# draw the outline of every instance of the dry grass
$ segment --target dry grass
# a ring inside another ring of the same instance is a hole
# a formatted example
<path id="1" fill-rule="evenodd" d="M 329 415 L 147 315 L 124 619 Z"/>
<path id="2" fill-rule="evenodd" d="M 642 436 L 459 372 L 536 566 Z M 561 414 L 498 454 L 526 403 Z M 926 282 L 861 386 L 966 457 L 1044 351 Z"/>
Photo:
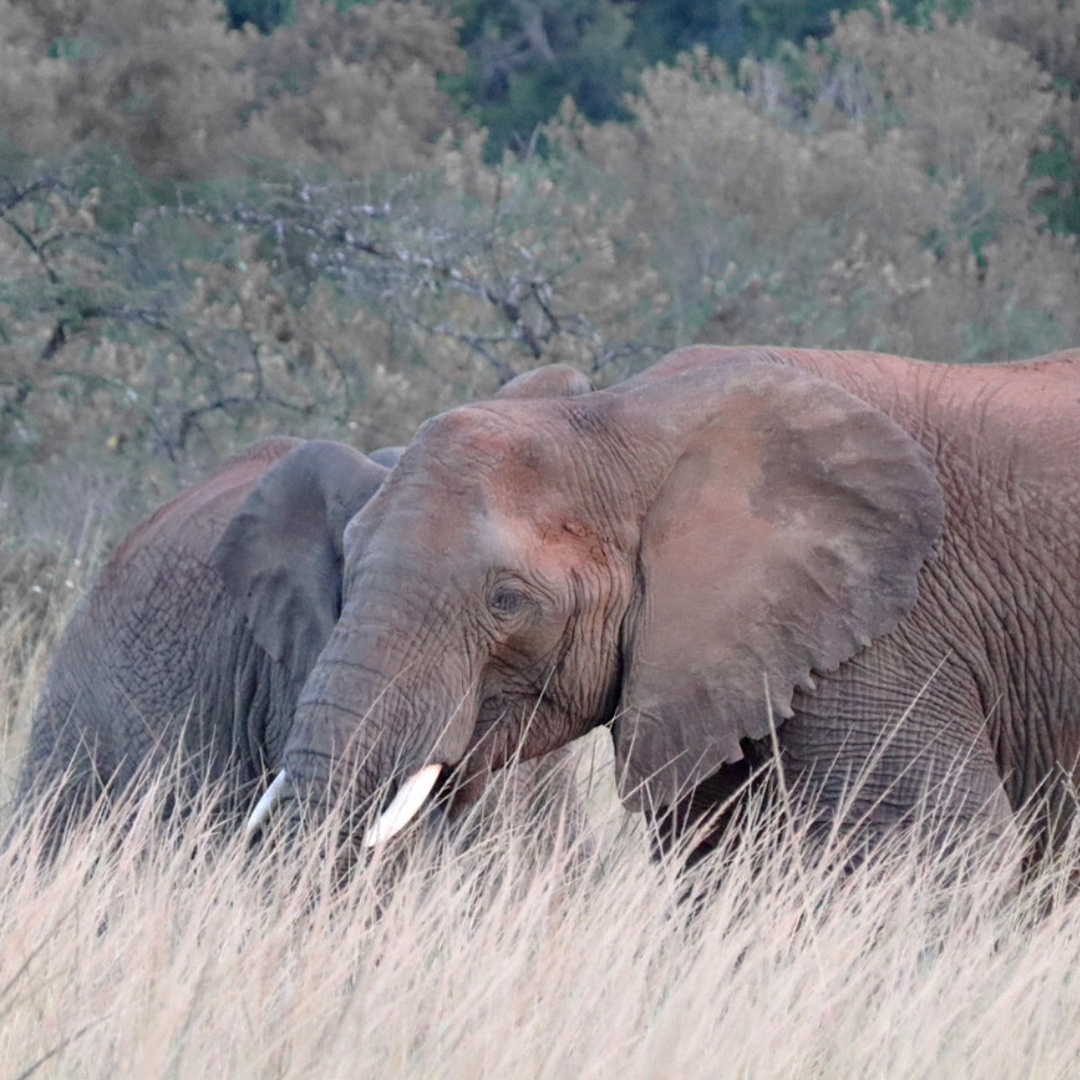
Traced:
<path id="1" fill-rule="evenodd" d="M 1034 887 L 1010 895 L 1005 862 L 981 867 L 957 885 L 954 861 L 900 847 L 844 879 L 831 858 L 810 858 L 783 821 L 753 824 L 754 839 L 711 865 L 723 873 L 682 880 L 649 859 L 638 828 L 628 824 L 611 797 L 610 776 L 596 775 L 592 807 L 598 844 L 583 863 L 566 850 L 537 865 L 524 835 L 499 834 L 464 851 L 433 842 L 417 852 L 388 889 L 380 866 L 366 867 L 337 889 L 317 851 L 253 859 L 197 816 L 169 838 L 153 822 L 154 792 L 141 799 L 135 823 L 123 837 L 109 820 L 87 826 L 46 874 L 25 871 L 37 841 L 31 829 L 0 855 L 0 1080 L 17 1077 L 499 1077 L 601 1078 L 842 1077 L 1065 1077 L 1080 1072 L 1080 926 L 1075 901 L 1061 898 L 1043 914 L 1047 894 L 1064 894 L 1060 869 L 1048 868 Z M 5 648 L 27 647 L 9 616 Z M 21 725 L 28 709 L 21 700 L 5 720 Z"/>

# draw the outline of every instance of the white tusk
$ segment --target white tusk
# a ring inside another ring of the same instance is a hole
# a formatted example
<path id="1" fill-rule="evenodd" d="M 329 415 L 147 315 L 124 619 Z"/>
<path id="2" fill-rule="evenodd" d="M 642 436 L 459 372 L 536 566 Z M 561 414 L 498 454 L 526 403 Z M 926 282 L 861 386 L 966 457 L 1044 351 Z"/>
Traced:
<path id="1" fill-rule="evenodd" d="M 364 839 L 364 847 L 371 848 L 388 841 L 406 827 L 419 811 L 430 794 L 444 768 L 443 764 L 431 764 L 424 767 L 404 781 L 388 807 L 368 830 Z"/>
<path id="2" fill-rule="evenodd" d="M 269 818 L 275 806 L 280 799 L 283 791 L 289 784 L 289 779 L 286 771 L 282 769 L 263 794 L 249 816 L 245 828 L 245 839 L 250 839 L 254 833 L 262 827 Z"/>

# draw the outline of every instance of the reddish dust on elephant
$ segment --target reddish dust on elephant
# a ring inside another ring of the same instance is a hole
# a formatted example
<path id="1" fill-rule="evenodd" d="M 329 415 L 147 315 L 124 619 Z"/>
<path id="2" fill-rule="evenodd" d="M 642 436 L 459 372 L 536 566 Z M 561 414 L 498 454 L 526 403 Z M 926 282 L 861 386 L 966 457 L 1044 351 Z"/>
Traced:
<path id="1" fill-rule="evenodd" d="M 1070 813 L 1080 731 L 1080 353 L 989 367 L 947 366 L 876 354 L 781 349 L 690 347 L 608 390 L 545 400 L 494 401 L 450 411 L 422 426 L 392 474 L 345 530 L 342 613 L 301 693 L 272 802 L 286 816 L 348 802 L 362 809 L 391 796 L 393 827 L 409 818 L 448 774 L 464 790 L 517 756 L 538 757 L 603 724 L 613 732 L 621 797 L 673 833 L 747 784 L 771 758 L 773 727 L 785 778 L 811 828 L 847 828 L 870 840 L 917 822 L 935 835 L 1010 836 L 1028 811 L 1036 834 L 1045 837 Z"/>

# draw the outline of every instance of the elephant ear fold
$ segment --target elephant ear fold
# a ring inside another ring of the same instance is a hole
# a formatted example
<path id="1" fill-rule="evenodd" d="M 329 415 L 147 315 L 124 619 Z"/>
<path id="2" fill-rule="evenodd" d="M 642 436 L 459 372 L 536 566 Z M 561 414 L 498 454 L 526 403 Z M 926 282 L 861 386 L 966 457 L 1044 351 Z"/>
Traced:
<path id="1" fill-rule="evenodd" d="M 754 364 L 724 382 L 717 397 L 705 386 L 708 407 L 689 405 L 684 412 L 698 415 L 682 436 L 673 465 L 644 518 L 638 554 L 638 591 L 624 624 L 624 680 L 614 729 L 621 798 L 632 808 L 668 805 L 725 763 L 743 759 L 742 741 L 762 738 L 791 715 L 794 690 L 813 688 L 813 673 L 830 673 L 873 639 L 892 630 L 916 603 L 918 572 L 935 547 L 943 526 L 944 499 L 928 454 L 889 417 L 834 385 L 795 369 Z"/>
<path id="2" fill-rule="evenodd" d="M 343 533 L 348 522 L 378 489 L 389 470 L 344 444 L 317 440 L 300 444 L 267 472 L 228 524 L 212 556 L 227 589 L 243 613 L 256 641 L 273 657 L 302 679 L 312 669 L 341 612 Z"/>
<path id="3" fill-rule="evenodd" d="M 494 396 L 501 399 L 561 398 L 574 397 L 591 392 L 594 388 L 588 377 L 568 364 L 559 363 L 540 367 L 517 376 L 505 383 Z"/>

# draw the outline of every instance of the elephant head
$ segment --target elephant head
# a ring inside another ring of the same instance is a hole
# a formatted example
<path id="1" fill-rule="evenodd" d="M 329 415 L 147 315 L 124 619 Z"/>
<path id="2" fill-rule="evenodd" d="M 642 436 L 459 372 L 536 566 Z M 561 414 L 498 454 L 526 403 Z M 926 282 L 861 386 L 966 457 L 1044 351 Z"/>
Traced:
<path id="1" fill-rule="evenodd" d="M 342 612 L 343 537 L 347 524 L 372 495 L 402 455 L 403 447 L 387 447 L 365 456 L 341 444 L 317 440 L 299 445 L 265 474 L 232 516 L 214 549 L 212 560 L 230 596 L 236 601 L 256 642 L 284 669 L 307 676 L 338 621 Z M 530 371 L 507 382 L 494 397 L 511 400 L 577 396 L 593 390 L 587 377 L 567 365 L 554 364 Z M 285 783 L 280 778 L 259 804 L 250 819 L 252 828 L 259 826 Z"/>
<path id="2" fill-rule="evenodd" d="M 667 362 L 611 389 L 572 396 L 498 400 L 448 411 L 423 425 L 380 490 L 345 528 L 343 611 L 301 694 L 273 797 L 296 813 L 343 802 L 363 812 L 377 799 L 394 798 L 367 840 L 377 843 L 402 825 L 447 776 L 466 795 L 506 761 L 539 756 L 604 723 L 613 726 L 621 797 L 630 808 L 664 804 L 743 752 L 742 745 L 791 715 L 792 695 L 898 624 L 916 601 L 918 573 L 942 530 L 943 498 L 926 452 L 886 415 L 826 380 L 746 354 L 711 363 Z"/>

